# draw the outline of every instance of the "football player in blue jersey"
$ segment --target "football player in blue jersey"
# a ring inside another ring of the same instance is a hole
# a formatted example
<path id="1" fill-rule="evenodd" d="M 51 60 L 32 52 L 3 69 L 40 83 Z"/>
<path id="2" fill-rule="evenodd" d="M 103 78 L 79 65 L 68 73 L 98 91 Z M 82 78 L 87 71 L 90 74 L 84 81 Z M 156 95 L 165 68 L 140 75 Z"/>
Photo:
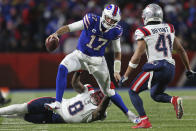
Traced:
<path id="1" fill-rule="evenodd" d="M 110 88 L 110 82 L 111 82 L 107 65 L 106 61 L 104 57 L 105 49 L 107 45 L 112 43 L 114 48 L 115 55 L 114 66 L 114 76 L 116 80 L 121 79 L 119 74 L 121 67 L 121 53 L 120 38 L 122 34 L 123 30 L 119 24 L 117 23 L 121 20 L 120 9 L 117 5 L 109 4 L 103 11 L 101 17 L 94 14 L 89 13 L 84 16 L 82 20 L 73 23 L 68 25 L 63 26 L 56 31 L 56 32 L 49 36 L 46 40 L 47 41 L 52 38 L 60 39 L 57 37 L 65 33 L 70 32 L 78 31 L 82 30 L 78 42 L 77 49 L 70 54 L 65 57 L 61 62 L 59 66 L 57 75 L 56 80 L 56 100 L 53 104 L 48 104 L 49 108 L 54 109 L 60 108 L 61 103 L 64 91 L 66 89 L 67 81 L 67 76 L 70 72 L 78 70 L 88 70 L 89 73 L 93 75 L 97 82 L 100 88 L 105 95 L 110 98 L 113 103 L 118 106 L 131 121 L 135 120 L 136 116 L 126 107 L 121 97 L 115 90 Z"/>

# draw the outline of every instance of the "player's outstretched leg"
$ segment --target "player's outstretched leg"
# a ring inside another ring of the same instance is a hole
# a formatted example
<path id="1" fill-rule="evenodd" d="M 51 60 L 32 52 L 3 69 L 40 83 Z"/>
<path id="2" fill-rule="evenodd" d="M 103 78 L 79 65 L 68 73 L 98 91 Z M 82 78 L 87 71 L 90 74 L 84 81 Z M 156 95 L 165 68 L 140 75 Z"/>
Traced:
<path id="1" fill-rule="evenodd" d="M 162 83 L 164 82 L 156 84 L 151 88 L 150 93 L 151 93 L 151 97 L 154 101 L 159 102 L 168 103 L 172 103 L 174 107 L 174 111 L 175 109 L 177 119 L 181 119 L 183 115 L 183 109 L 182 102 L 182 98 L 181 98 L 177 96 L 173 96 L 173 97 L 165 93 L 164 92 L 165 89 L 167 85 L 167 82 Z"/>
<path id="2" fill-rule="evenodd" d="M 129 95 L 132 103 L 137 111 L 140 117 L 140 121 L 141 119 L 140 123 L 139 123 L 135 126 L 131 127 L 134 128 L 152 128 L 152 126 L 147 116 L 146 117 L 146 113 L 145 113 L 142 100 L 138 94 L 138 92 L 137 94 L 134 90 L 133 92 L 130 88 L 129 93 Z"/>
<path id="3" fill-rule="evenodd" d="M 25 104 L 16 104 L 5 107 L 0 108 L 0 115 L 7 115 L 20 114 L 24 114 L 28 112 L 27 105 L 27 103 L 23 103 Z"/>
<path id="4" fill-rule="evenodd" d="M 45 104 L 44 106 L 50 110 L 52 110 L 59 109 L 60 107 L 60 103 L 62 100 L 63 95 L 64 91 L 66 88 L 67 84 L 67 80 L 68 70 L 64 65 L 60 64 L 59 66 L 57 75 L 56 80 L 56 102 L 49 104 Z"/>

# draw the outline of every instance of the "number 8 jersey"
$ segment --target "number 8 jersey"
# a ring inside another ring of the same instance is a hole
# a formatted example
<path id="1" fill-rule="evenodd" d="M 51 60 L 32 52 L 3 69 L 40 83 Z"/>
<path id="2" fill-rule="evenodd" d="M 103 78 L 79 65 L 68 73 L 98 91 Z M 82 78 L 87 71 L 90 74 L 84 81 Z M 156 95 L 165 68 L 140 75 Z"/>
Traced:
<path id="1" fill-rule="evenodd" d="M 166 60 L 170 63 L 174 65 L 175 65 L 175 62 L 173 58 L 172 59 L 173 43 L 175 35 L 175 32 L 174 28 L 172 24 L 165 23 L 161 23 L 161 24 L 152 25 L 148 25 L 143 27 L 138 28 L 135 32 L 135 36 L 136 40 L 140 40 L 141 39 L 145 40 L 146 44 L 146 51 L 148 62 L 152 62 L 157 60 L 161 60 L 165 59 Z"/>
<path id="2" fill-rule="evenodd" d="M 62 101 L 61 108 L 57 110 L 57 113 L 63 118 L 65 122 L 70 123 L 75 123 L 80 122 L 78 123 L 85 122 L 83 123 L 90 122 L 91 122 L 92 118 L 91 119 L 92 113 L 95 109 L 96 111 L 97 106 L 93 101 L 92 97 L 90 95 L 94 93 L 94 89 L 90 88 L 93 90 L 88 90 L 88 89 L 84 92 L 72 98 L 68 99 L 62 99 Z"/>

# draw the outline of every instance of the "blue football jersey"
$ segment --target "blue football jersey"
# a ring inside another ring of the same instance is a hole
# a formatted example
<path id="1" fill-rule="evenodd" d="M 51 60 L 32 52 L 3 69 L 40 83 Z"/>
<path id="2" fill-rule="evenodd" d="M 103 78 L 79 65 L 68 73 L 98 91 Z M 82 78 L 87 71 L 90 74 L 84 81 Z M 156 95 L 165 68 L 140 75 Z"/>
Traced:
<path id="1" fill-rule="evenodd" d="M 122 34 L 123 30 L 120 25 L 118 25 L 115 27 L 106 32 L 103 32 L 99 29 L 101 29 L 101 25 L 100 16 L 98 16 L 94 14 L 88 13 L 90 14 L 86 14 L 83 19 L 84 29 L 81 33 L 79 38 L 78 43 L 77 49 L 84 53 L 85 54 L 91 56 L 103 56 L 105 51 L 106 46 L 113 40 L 118 39 Z"/>

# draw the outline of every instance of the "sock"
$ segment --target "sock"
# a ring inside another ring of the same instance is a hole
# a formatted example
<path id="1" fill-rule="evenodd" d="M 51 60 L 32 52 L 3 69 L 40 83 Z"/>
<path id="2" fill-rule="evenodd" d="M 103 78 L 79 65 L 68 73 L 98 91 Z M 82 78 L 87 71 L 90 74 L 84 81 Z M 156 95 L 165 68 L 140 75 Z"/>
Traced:
<path id="1" fill-rule="evenodd" d="M 0 115 L 8 115 L 19 114 L 23 114 L 28 113 L 27 104 L 28 103 L 23 103 L 25 104 L 16 104 L 1 108 L 0 109 Z"/>
<path id="2" fill-rule="evenodd" d="M 60 65 L 58 69 L 58 71 L 56 81 L 56 101 L 61 102 L 62 100 L 63 95 L 64 93 L 65 88 L 66 90 L 67 82 L 67 76 L 68 72 L 67 68 L 63 65 Z"/>
<path id="3" fill-rule="evenodd" d="M 128 111 L 128 109 L 124 103 L 120 95 L 116 92 L 114 93 L 116 94 L 110 97 L 112 102 L 117 106 L 126 114 Z"/>
<path id="4" fill-rule="evenodd" d="M 146 116 L 146 114 L 143 107 L 143 103 L 139 95 L 137 95 L 139 94 L 131 90 L 129 90 L 129 95 L 132 103 L 137 111 L 140 117 L 141 116 Z"/>

